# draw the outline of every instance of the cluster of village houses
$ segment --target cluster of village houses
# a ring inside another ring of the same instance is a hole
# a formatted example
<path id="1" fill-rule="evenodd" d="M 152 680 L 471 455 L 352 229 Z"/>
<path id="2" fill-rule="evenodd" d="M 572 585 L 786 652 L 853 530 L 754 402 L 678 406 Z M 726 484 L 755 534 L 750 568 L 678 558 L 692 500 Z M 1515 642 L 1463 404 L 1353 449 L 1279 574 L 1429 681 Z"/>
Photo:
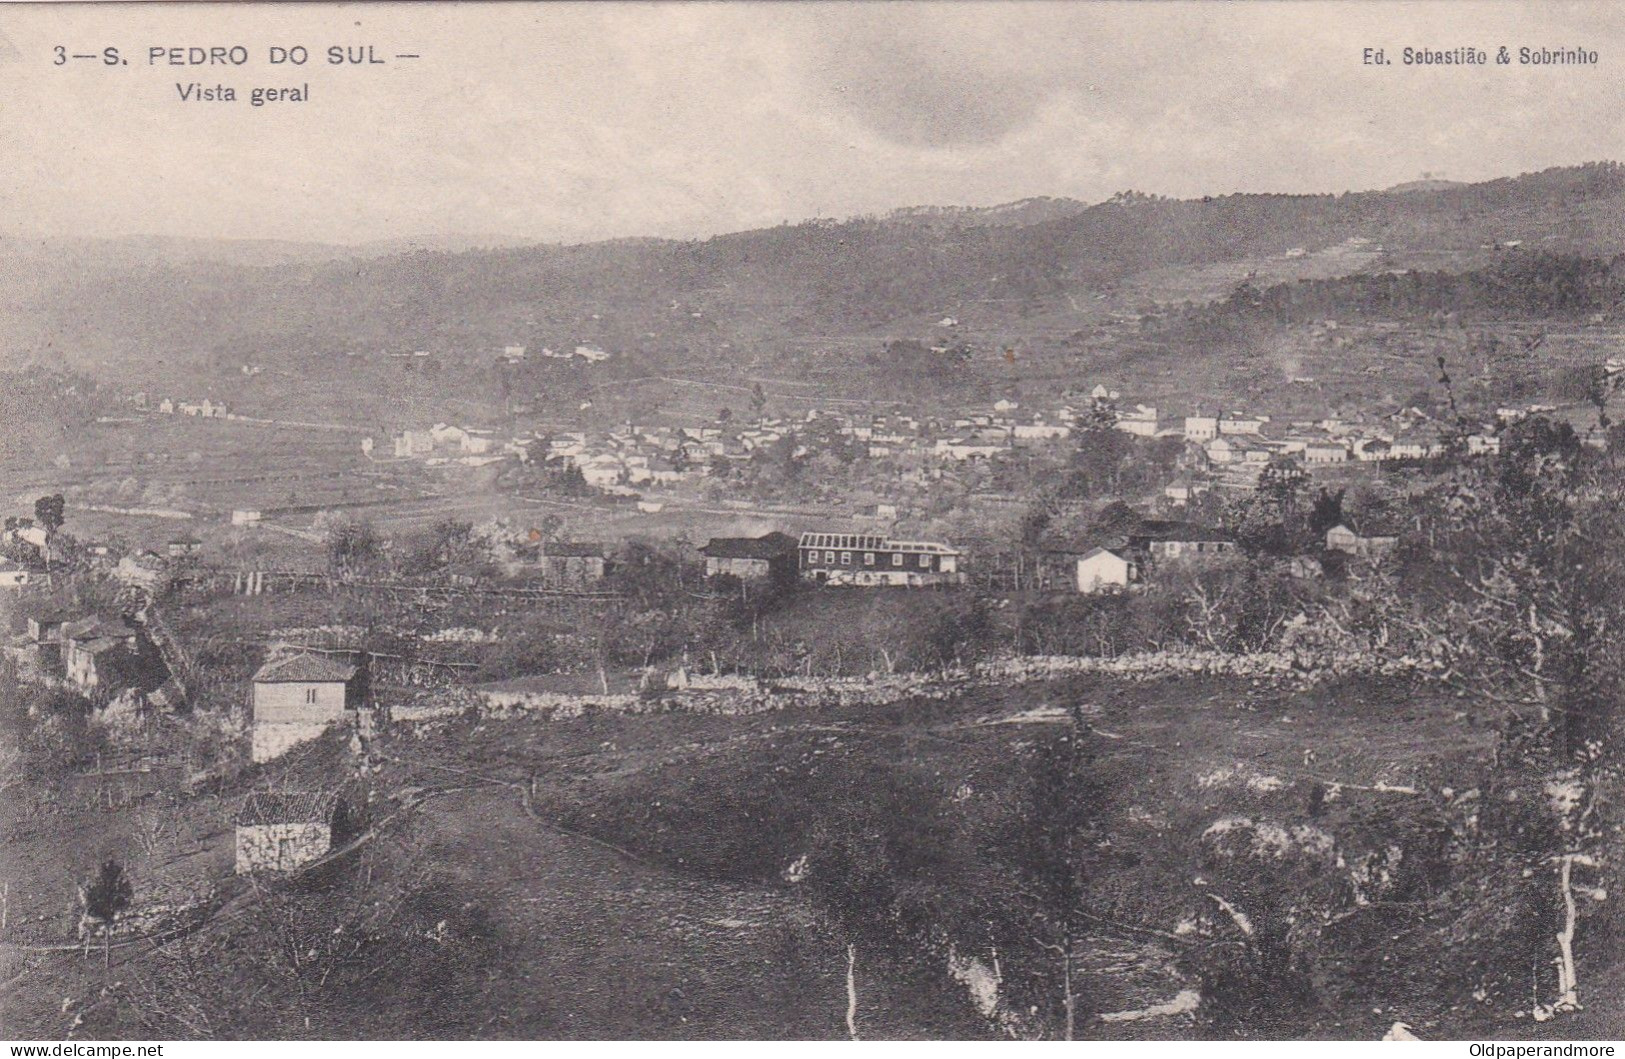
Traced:
<path id="1" fill-rule="evenodd" d="M 898 540 L 879 533 L 808 532 L 795 536 L 776 531 L 754 537 L 713 538 L 702 548 L 708 576 L 732 576 L 748 582 L 798 578 L 824 585 L 923 587 L 958 584 L 964 579 L 962 552 L 943 542 Z M 351 751 L 363 755 L 374 721 L 367 707 L 367 668 L 345 652 L 301 652 L 269 660 L 252 678 L 252 758 L 265 763 L 342 722 L 354 724 Z M 236 820 L 236 867 L 238 872 L 293 871 L 328 853 L 333 841 L 334 796 L 312 792 L 257 792 L 245 801 Z M 1069 559 L 1074 565 L 1076 590 L 1089 594 L 1130 588 L 1146 564 L 1198 561 L 1231 553 L 1237 542 L 1223 531 L 1174 520 L 1145 519 L 1112 548 L 1099 547 Z M 540 547 L 541 561 L 559 563 L 559 576 L 588 581 L 605 575 L 609 561 L 599 544 L 550 542 Z M 1365 555 L 1380 553 L 1397 543 L 1392 535 L 1363 534 L 1341 524 L 1327 533 L 1327 548 Z"/>
<path id="2" fill-rule="evenodd" d="M 150 405 L 148 396 L 144 391 L 134 394 L 133 403 L 138 410 L 154 411 L 164 415 L 181 415 L 204 418 L 235 419 L 226 403 L 214 401 L 207 397 L 198 402 L 178 401 L 170 397 L 164 397 L 154 405 Z"/>
<path id="3" fill-rule="evenodd" d="M 50 568 L 52 533 L 28 516 L 7 516 L 0 532 L 0 584 L 0 589 L 17 588 L 31 584 Z M 171 561 L 192 558 L 201 552 L 204 542 L 189 533 L 168 539 L 163 551 L 145 549 L 117 556 L 108 544 L 94 540 L 79 540 L 77 545 L 91 560 L 100 560 L 113 567 L 120 581 L 148 588 L 159 580 Z"/>
<path id="4" fill-rule="evenodd" d="M 694 428 L 625 426 L 593 437 L 577 431 L 551 435 L 542 458 L 576 466 L 588 484 L 610 493 L 706 476 L 719 461 L 742 460 L 821 419 L 871 459 L 913 456 L 950 464 L 1004 457 L 1016 448 L 1068 438 L 1099 407 L 1120 397 L 1102 385 L 1089 394 L 1090 412 L 1064 405 L 1052 412 L 1023 415 L 1013 400 L 947 421 L 896 414 L 856 418 L 837 412 L 810 411 L 804 419 L 760 418 L 749 424 L 718 423 Z M 1186 444 L 1180 477 L 1163 490 L 1168 506 L 1179 507 L 1214 487 L 1252 488 L 1270 462 L 1285 458 L 1312 467 L 1434 457 L 1445 452 L 1445 426 L 1414 408 L 1378 420 L 1272 423 L 1270 417 L 1236 412 L 1162 419 L 1155 408 L 1137 405 L 1115 413 L 1114 429 L 1140 438 L 1178 438 Z M 812 531 L 795 536 L 775 531 L 758 536 L 712 538 L 701 549 L 707 574 L 751 581 L 796 580 L 827 586 L 927 587 L 959 585 L 967 579 L 966 553 L 943 541 L 896 539 L 884 532 Z M 88 692 L 136 689 L 160 701 L 175 688 L 159 631 L 140 620 L 42 612 L 7 649 L 39 672 Z M 252 676 L 252 758 L 268 762 L 340 722 L 354 724 L 353 751 L 370 729 L 366 666 L 352 654 L 303 652 L 272 658 Z M 1175 519 L 1143 518 L 1127 532 L 1080 553 L 1058 553 L 1068 590 L 1091 594 L 1128 591 L 1161 564 L 1202 562 L 1235 552 L 1236 539 L 1221 529 Z M 293 871 L 330 850 L 337 799 L 332 792 L 257 792 L 244 802 L 236 819 L 237 871 Z M 536 437 L 505 438 L 490 430 L 441 424 L 391 437 L 388 458 L 479 464 L 510 458 L 534 459 Z M 587 587 L 610 573 L 611 552 L 599 542 L 535 540 L 525 552 L 552 584 Z M 1395 547 L 1398 537 L 1388 527 L 1339 525 L 1326 532 L 1326 550 L 1373 558 Z M 45 551 L 49 535 L 29 519 L 7 519 L 3 542 Z M 121 560 L 154 567 L 195 555 L 202 542 L 183 536 L 169 543 L 166 556 L 151 552 Z M 224 405 L 163 400 L 159 413 L 227 417 Z M 0 587 L 26 584 L 37 563 L 0 560 Z M 1466 438 L 1469 455 L 1499 451 L 1496 423 Z M 1500 425 L 1549 407 L 1497 410 Z M 370 437 L 361 446 L 369 458 L 379 459 Z M 594 359 L 595 349 L 578 349 L 566 355 Z M 896 517 L 895 507 L 880 504 L 877 514 Z M 504 356 L 522 360 L 523 348 L 511 347 Z"/>
<path id="5" fill-rule="evenodd" d="M 798 440 L 798 455 L 808 454 L 807 432 L 812 425 L 846 439 L 860 458 L 911 460 L 921 486 L 930 479 L 926 468 L 1001 459 L 1019 450 L 1067 439 L 1106 405 L 1117 431 L 1145 439 L 1177 439 L 1186 445 L 1179 476 L 1163 490 L 1166 502 L 1179 506 L 1213 488 L 1254 488 L 1263 469 L 1275 460 L 1290 459 L 1309 468 L 1425 459 L 1442 455 L 1453 427 L 1414 407 L 1377 419 L 1274 422 L 1270 416 L 1233 411 L 1160 418 L 1158 409 L 1140 404 L 1119 409 L 1117 392 L 1097 385 L 1078 409 L 1067 403 L 1051 410 L 1025 414 L 1016 401 L 1000 400 L 987 409 L 946 420 L 898 413 L 856 416 L 844 412 L 815 409 L 798 418 L 765 417 L 746 423 L 718 421 L 693 427 L 624 425 L 599 433 L 572 431 L 547 435 L 544 453 L 536 451 L 537 435 L 505 437 L 492 430 L 439 423 L 425 430 L 407 430 L 389 439 L 392 458 L 477 465 L 512 457 L 565 462 L 578 468 L 587 484 L 611 494 L 699 481 L 731 462 L 745 463 L 760 451 L 790 436 Z M 1499 451 L 1498 427 L 1550 406 L 1503 409 L 1464 440 L 1469 456 Z M 378 458 L 373 438 L 361 442 L 369 458 Z"/>
<path id="6" fill-rule="evenodd" d="M 24 673 L 42 681 L 69 687 L 81 693 L 109 699 L 133 693 L 158 706 L 178 704 L 183 693 L 166 656 L 167 635 L 144 611 L 132 618 L 88 612 L 82 613 L 46 608 L 29 616 L 26 631 L 7 642 L 5 650 Z"/>

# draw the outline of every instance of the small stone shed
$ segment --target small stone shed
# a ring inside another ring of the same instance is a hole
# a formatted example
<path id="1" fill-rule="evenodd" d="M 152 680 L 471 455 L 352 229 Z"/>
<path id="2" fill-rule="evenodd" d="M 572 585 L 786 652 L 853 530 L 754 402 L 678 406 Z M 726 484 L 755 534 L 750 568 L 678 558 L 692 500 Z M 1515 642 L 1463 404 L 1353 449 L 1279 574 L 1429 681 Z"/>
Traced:
<path id="1" fill-rule="evenodd" d="M 246 798 L 236 820 L 235 870 L 238 874 L 291 871 L 320 857 L 329 851 L 332 843 L 332 822 L 337 800 L 335 795 L 323 792 L 253 792 Z"/>

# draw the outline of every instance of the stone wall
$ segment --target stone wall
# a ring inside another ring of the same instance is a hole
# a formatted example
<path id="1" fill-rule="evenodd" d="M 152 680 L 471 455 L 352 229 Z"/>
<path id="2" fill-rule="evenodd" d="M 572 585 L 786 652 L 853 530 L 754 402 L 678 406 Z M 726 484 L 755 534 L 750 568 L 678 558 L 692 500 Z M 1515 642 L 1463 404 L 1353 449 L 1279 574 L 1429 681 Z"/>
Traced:
<path id="1" fill-rule="evenodd" d="M 300 743 L 318 738 L 325 732 L 330 722 L 282 723 L 266 723 L 255 721 L 252 732 L 252 760 L 256 763 L 267 762 L 287 752 Z"/>
<path id="2" fill-rule="evenodd" d="M 238 825 L 236 829 L 235 871 L 240 875 L 258 871 L 289 871 L 318 858 L 330 850 L 331 830 L 327 823 L 309 823 Z"/>
<path id="3" fill-rule="evenodd" d="M 395 719 L 411 723 L 443 720 L 469 712 L 495 719 L 527 715 L 550 719 L 570 719 L 592 710 L 639 714 L 670 712 L 744 715 L 797 707 L 882 705 L 906 699 L 946 699 L 976 685 L 1014 685 L 1079 674 L 1097 674 L 1138 681 L 1183 676 L 1223 676 L 1259 680 L 1310 683 L 1324 678 L 1357 674 L 1421 674 L 1428 668 L 1419 660 L 1404 657 L 1380 658 L 1369 654 L 1279 651 L 1236 654 L 1191 649 L 1130 653 L 1113 658 L 1082 656 L 1026 656 L 997 659 L 976 666 L 923 673 L 872 674 L 847 678 L 795 676 L 759 680 L 750 676 L 690 674 L 658 693 L 605 695 L 462 688 L 448 689 L 392 711 Z"/>

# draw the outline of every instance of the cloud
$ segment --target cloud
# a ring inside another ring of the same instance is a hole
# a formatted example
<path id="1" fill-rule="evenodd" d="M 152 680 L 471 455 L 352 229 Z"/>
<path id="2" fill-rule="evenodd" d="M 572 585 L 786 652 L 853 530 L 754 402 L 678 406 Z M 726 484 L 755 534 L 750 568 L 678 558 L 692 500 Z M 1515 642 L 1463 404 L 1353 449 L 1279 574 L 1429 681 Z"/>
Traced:
<path id="1" fill-rule="evenodd" d="M 820 16 L 805 30 L 811 57 L 805 69 L 812 103 L 845 114 L 861 128 L 885 140 L 910 147 L 945 148 L 994 144 L 1028 127 L 1062 89 L 1049 69 L 1020 57 L 983 17 L 969 20 L 950 11 L 925 9 L 916 4 L 882 8 L 858 8 L 835 21 Z"/>
<path id="2" fill-rule="evenodd" d="M 721 4 L 369 5 L 362 30 L 347 9 L 310 5 L 22 5 L 7 22 L 0 53 L 33 57 L 13 67 L 0 120 L 0 155 L 20 160 L 3 192 L 7 214 L 43 231 L 80 234 L 148 231 L 349 241 L 474 231 L 537 239 L 653 235 L 694 236 L 815 216 L 844 216 L 918 204 L 988 205 L 1037 194 L 1098 200 L 1127 187 L 1184 197 L 1242 191 L 1334 191 L 1392 185 L 1429 169 L 1468 181 L 1608 156 L 1625 136 L 1625 116 L 1606 89 L 1625 57 L 1625 16 L 1596 4 L 1563 6 L 1396 3 L 1186 4 L 897 2 L 882 4 Z M 171 81 L 191 78 L 253 84 L 273 71 L 177 71 L 133 65 L 110 92 L 102 69 L 57 70 L 44 61 L 58 39 L 160 41 L 192 36 L 213 40 L 333 42 L 365 38 L 421 50 L 422 62 L 367 71 L 307 66 L 313 101 L 300 110 L 177 104 Z M 1599 68 L 1450 70 L 1363 66 L 1361 47 L 1582 43 L 1604 54 Z"/>

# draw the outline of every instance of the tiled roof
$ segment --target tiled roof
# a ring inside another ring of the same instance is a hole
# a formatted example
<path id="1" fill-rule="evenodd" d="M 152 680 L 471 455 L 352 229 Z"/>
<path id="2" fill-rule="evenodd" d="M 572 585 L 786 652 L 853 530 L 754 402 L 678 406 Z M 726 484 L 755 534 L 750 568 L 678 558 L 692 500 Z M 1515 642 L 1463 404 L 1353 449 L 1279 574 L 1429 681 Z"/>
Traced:
<path id="1" fill-rule="evenodd" d="M 96 615 L 64 624 L 63 629 L 63 638 L 78 641 L 100 639 L 126 639 L 135 635 L 137 631 L 121 619 Z"/>
<path id="2" fill-rule="evenodd" d="M 237 826 L 303 823 L 329 823 L 337 797 L 331 793 L 315 791 L 283 792 L 261 792 L 249 793 L 235 818 Z"/>
<path id="3" fill-rule="evenodd" d="M 1202 526 L 1178 520 L 1146 519 L 1130 532 L 1130 537 L 1162 541 L 1234 541 L 1233 535 L 1221 529 Z"/>
<path id="4" fill-rule="evenodd" d="M 267 662 L 252 678 L 255 683 L 301 682 L 347 682 L 355 676 L 358 668 L 348 662 L 322 655 L 302 653 Z"/>
<path id="5" fill-rule="evenodd" d="M 714 558 L 773 559 L 793 554 L 796 544 L 794 539 L 783 533 L 776 531 L 755 538 L 713 538 L 700 550 L 704 555 Z"/>
<path id="6" fill-rule="evenodd" d="M 595 542 L 576 542 L 554 541 L 543 545 L 542 554 L 551 557 L 576 557 L 603 558 L 605 554 L 605 549 L 603 544 Z"/>
<path id="7" fill-rule="evenodd" d="M 1356 519 L 1346 516 L 1340 524 L 1359 537 L 1367 539 L 1382 537 L 1397 537 L 1400 533 L 1400 522 L 1392 516 L 1384 513 L 1371 513 Z"/>

